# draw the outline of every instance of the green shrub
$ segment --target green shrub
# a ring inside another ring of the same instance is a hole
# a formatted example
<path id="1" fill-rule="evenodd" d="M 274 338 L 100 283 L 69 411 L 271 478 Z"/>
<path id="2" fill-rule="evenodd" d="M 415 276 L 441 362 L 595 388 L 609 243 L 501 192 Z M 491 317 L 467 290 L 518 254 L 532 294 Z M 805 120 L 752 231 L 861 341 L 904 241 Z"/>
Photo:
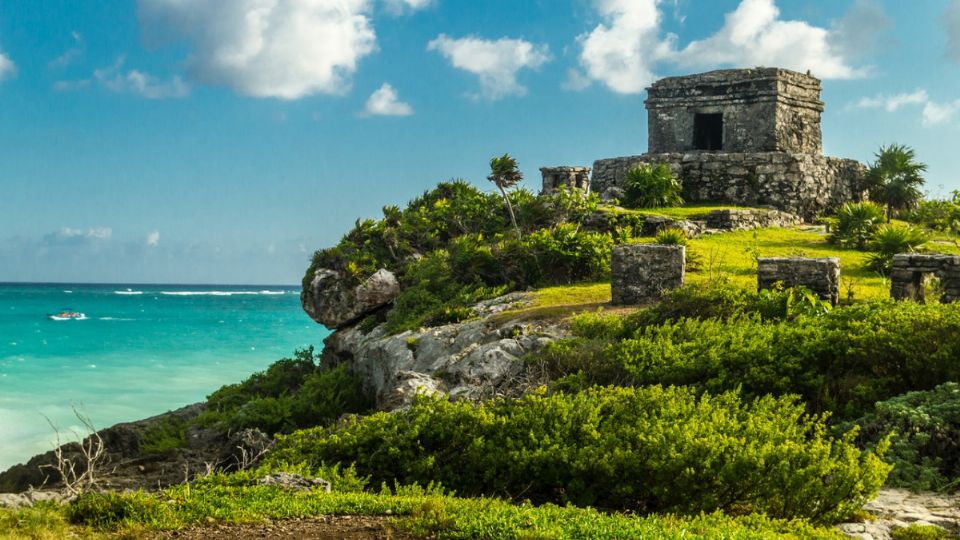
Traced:
<path id="1" fill-rule="evenodd" d="M 313 347 L 296 351 L 294 358 L 283 359 L 273 364 L 264 372 L 256 373 L 241 383 L 224 386 L 208 396 L 206 410 L 198 419 L 199 423 L 227 430 L 257 428 L 269 434 L 289 432 L 295 429 L 328 424 L 344 414 L 364 412 L 371 407 L 370 399 L 363 390 L 360 378 L 347 372 L 343 366 L 331 369 L 321 367 Z"/>
<path id="2" fill-rule="evenodd" d="M 960 206 L 957 199 L 951 200 L 929 200 L 923 201 L 914 209 L 901 213 L 905 220 L 929 229 L 945 232 L 957 231 L 960 227 Z"/>
<path id="3" fill-rule="evenodd" d="M 139 447 L 141 452 L 145 454 L 160 454 L 186 445 L 186 432 L 191 423 L 186 420 L 182 420 L 168 416 L 154 421 L 140 430 L 139 437 Z"/>
<path id="4" fill-rule="evenodd" d="M 680 182 L 665 163 L 656 165 L 642 165 L 635 167 L 627 172 L 624 184 L 624 206 L 631 208 L 655 208 L 677 206 L 684 203 L 681 195 L 682 187 Z"/>
<path id="5" fill-rule="evenodd" d="M 951 538 L 951 535 L 943 528 L 933 525 L 925 525 L 913 524 L 906 527 L 900 527 L 894 528 L 891 532 L 891 536 L 892 540 L 945 540 Z"/>
<path id="6" fill-rule="evenodd" d="M 829 237 L 830 242 L 843 247 L 849 247 L 864 250 L 877 228 L 885 222 L 886 216 L 882 207 L 872 202 L 862 202 L 860 203 L 846 203 L 838 210 Z"/>
<path id="7" fill-rule="evenodd" d="M 852 443 L 855 430 L 836 440 L 826 436 L 823 420 L 806 414 L 792 399 L 766 397 L 745 403 L 734 393 L 696 398 L 691 389 L 654 387 L 642 388 L 597 388 L 575 395 L 534 393 L 518 400 L 501 400 L 479 405 L 420 396 L 408 411 L 381 413 L 329 428 L 303 431 L 281 438 L 270 459 L 293 463 L 351 463 L 375 481 L 425 484 L 435 481 L 466 495 L 487 494 L 649 512 L 701 513 L 720 509 L 732 512 L 762 512 L 774 517 L 804 517 L 826 522 L 844 518 L 876 493 L 890 468 L 875 453 L 858 451 Z"/>
<path id="8" fill-rule="evenodd" d="M 925 305 L 885 301 L 839 308 L 816 316 L 802 315 L 788 321 L 778 318 L 766 321 L 755 311 L 725 319 L 683 319 L 651 326 L 649 313 L 643 311 L 616 324 L 604 321 L 573 325 L 574 329 L 589 327 L 589 334 L 540 358 L 548 374 L 559 377 L 580 373 L 589 382 L 594 365 L 603 365 L 604 381 L 626 381 L 626 385 L 663 384 L 692 385 L 699 389 L 716 393 L 741 387 L 748 395 L 799 394 L 812 412 L 829 411 L 846 420 L 864 414 L 875 403 L 912 390 L 929 390 L 945 381 L 960 379 L 960 304 Z"/>
<path id="9" fill-rule="evenodd" d="M 853 423 L 863 427 L 860 432 L 860 443 L 868 445 L 875 444 L 889 433 L 894 432 L 888 455 L 895 467 L 888 480 L 889 485 L 917 490 L 954 490 L 960 488 L 960 383 L 948 382 L 928 391 L 911 392 L 876 404 L 875 409 Z"/>
<path id="10" fill-rule="evenodd" d="M 655 243 L 661 245 L 681 245 L 685 246 L 688 245 L 688 241 L 686 233 L 682 229 L 676 228 L 667 228 L 658 233 L 655 238 Z"/>
<path id="11" fill-rule="evenodd" d="M 893 256 L 900 253 L 909 253 L 914 251 L 928 240 L 927 235 L 922 230 L 912 226 L 904 227 L 897 227 L 889 225 L 882 225 L 876 229 L 868 245 L 870 250 L 875 252 L 870 255 L 867 260 L 867 266 L 878 272 L 889 274 L 892 268 Z"/>

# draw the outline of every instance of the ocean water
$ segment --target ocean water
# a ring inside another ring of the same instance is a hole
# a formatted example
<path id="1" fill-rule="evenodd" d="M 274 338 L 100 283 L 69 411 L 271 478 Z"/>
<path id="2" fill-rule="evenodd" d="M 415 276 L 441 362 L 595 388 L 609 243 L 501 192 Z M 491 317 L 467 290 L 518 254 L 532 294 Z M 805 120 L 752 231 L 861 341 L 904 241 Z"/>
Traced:
<path id="1" fill-rule="evenodd" d="M 237 382 L 299 348 L 313 345 L 320 349 L 327 331 L 308 318 L 299 305 L 299 288 L 272 286 L 88 285 L 43 284 L 0 284 L 0 470 L 52 448 L 53 432 L 46 417 L 68 435 L 78 424 L 71 407 L 77 407 L 88 415 L 98 428 L 151 416 L 198 401 L 224 384 Z M 49 320 L 48 315 L 68 308 L 86 314 L 84 320 Z"/>

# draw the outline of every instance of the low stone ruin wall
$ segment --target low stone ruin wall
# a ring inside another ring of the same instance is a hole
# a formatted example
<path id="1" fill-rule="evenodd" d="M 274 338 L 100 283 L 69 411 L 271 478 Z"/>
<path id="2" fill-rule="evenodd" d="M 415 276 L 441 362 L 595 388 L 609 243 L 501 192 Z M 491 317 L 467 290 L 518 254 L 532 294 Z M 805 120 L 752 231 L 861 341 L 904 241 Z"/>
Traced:
<path id="1" fill-rule="evenodd" d="M 615 247 L 612 254 L 611 271 L 612 303 L 616 305 L 630 305 L 644 303 L 660 297 L 665 291 L 683 286 L 685 270 L 685 247 L 672 245 L 640 244 L 628 244 Z"/>
<path id="2" fill-rule="evenodd" d="M 585 192 L 589 192 L 591 167 L 565 166 L 558 167 L 541 167 L 540 169 L 542 176 L 542 186 L 541 195 L 550 195 L 557 189 L 564 186 L 571 188 L 577 188 Z"/>
<path id="3" fill-rule="evenodd" d="M 840 270 L 840 258 L 758 258 L 758 286 L 759 290 L 772 288 L 776 283 L 781 282 L 785 287 L 804 286 L 817 294 L 823 299 L 829 301 L 835 306 L 839 300 Z"/>
<path id="4" fill-rule="evenodd" d="M 960 256 L 941 254 L 899 254 L 894 256 L 891 274 L 891 297 L 895 299 L 909 299 L 924 302 L 923 276 L 932 274 L 940 279 L 940 287 L 942 291 L 941 302 L 945 303 L 960 300 Z"/>
<path id="5" fill-rule="evenodd" d="M 746 230 L 769 227 L 788 227 L 802 224 L 802 219 L 794 214 L 773 209 L 733 209 L 729 210 L 716 210 L 703 217 L 694 215 L 691 220 L 698 220 L 703 219 L 706 223 L 706 227 L 710 229 L 727 230 Z"/>
<path id="6" fill-rule="evenodd" d="M 665 163 L 682 182 L 685 200 L 692 203 L 713 201 L 752 206 L 766 205 L 798 215 L 807 220 L 838 207 L 847 201 L 861 201 L 863 193 L 860 187 L 866 168 L 857 161 L 809 154 L 793 154 L 781 152 L 742 153 L 692 152 L 655 154 L 597 160 L 594 164 L 591 189 L 602 195 L 611 188 L 620 188 L 628 171 L 638 165 Z"/>

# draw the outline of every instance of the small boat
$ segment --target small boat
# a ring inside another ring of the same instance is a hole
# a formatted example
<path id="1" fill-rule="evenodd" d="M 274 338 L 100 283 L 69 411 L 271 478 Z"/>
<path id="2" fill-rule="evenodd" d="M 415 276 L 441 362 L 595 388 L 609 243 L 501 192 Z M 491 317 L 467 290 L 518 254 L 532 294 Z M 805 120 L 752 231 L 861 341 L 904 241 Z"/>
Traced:
<path id="1" fill-rule="evenodd" d="M 58 321 L 69 320 L 84 320 L 88 318 L 84 313 L 73 310 L 69 308 L 62 308 L 60 312 L 48 315 L 48 319 Z"/>

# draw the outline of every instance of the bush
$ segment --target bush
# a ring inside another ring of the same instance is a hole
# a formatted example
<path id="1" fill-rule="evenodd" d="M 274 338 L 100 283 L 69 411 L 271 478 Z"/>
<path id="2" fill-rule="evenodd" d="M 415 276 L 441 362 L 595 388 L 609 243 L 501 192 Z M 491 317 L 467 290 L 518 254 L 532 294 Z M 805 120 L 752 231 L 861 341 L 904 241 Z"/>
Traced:
<path id="1" fill-rule="evenodd" d="M 927 235 L 921 230 L 912 226 L 904 227 L 896 227 L 889 225 L 884 225 L 877 228 L 870 240 L 869 245 L 870 250 L 876 252 L 870 255 L 867 260 L 867 266 L 876 271 L 888 275 L 892 268 L 893 256 L 900 253 L 908 253 L 914 251 L 928 240 Z"/>
<path id="2" fill-rule="evenodd" d="M 687 234 L 681 229 L 675 228 L 667 228 L 658 233 L 655 238 L 655 243 L 659 245 L 680 245 L 687 246 L 688 244 Z"/>
<path id="3" fill-rule="evenodd" d="M 241 383 L 224 386 L 208 396 L 206 411 L 197 419 L 201 424 L 220 427 L 225 430 L 256 428 L 269 434 L 289 432 L 299 428 L 328 424 L 346 413 L 364 412 L 372 406 L 370 399 L 363 390 L 360 378 L 347 372 L 343 366 L 331 369 L 321 367 L 312 347 L 296 351 L 294 359 L 283 359 L 271 365 L 266 371 L 254 374 Z"/>
<path id="4" fill-rule="evenodd" d="M 860 203 L 846 203 L 838 210 L 829 237 L 829 242 L 844 247 L 849 247 L 864 250 L 877 228 L 885 222 L 885 214 L 882 207 L 872 202 L 862 202 Z"/>
<path id="5" fill-rule="evenodd" d="M 735 315 L 728 319 L 680 319 L 662 324 L 648 325 L 653 316 L 643 312 L 615 323 L 593 316 L 588 324 L 574 321 L 573 330 L 589 329 L 584 335 L 562 346 L 556 345 L 539 359 L 551 377 L 579 376 L 584 384 L 614 382 L 637 385 L 654 384 L 691 385 L 703 391 L 718 393 L 740 387 L 749 396 L 799 394 L 812 412 L 831 412 L 843 419 L 857 418 L 878 402 L 913 390 L 929 390 L 947 380 L 960 380 L 960 304 L 922 305 L 913 303 L 877 302 L 840 308 L 815 316 L 801 315 L 789 321 L 778 318 L 766 321 L 756 312 Z M 736 296 L 723 309 L 736 310 Z M 605 378 L 592 379 L 597 372 Z"/>
<path id="6" fill-rule="evenodd" d="M 665 163 L 655 165 L 643 165 L 635 167 L 627 172 L 624 184 L 624 196 L 623 205 L 629 208 L 655 208 L 677 206 L 683 204 L 683 200 L 681 196 L 682 187 L 680 182 L 672 173 L 669 167 Z"/>
<path id="7" fill-rule="evenodd" d="M 690 389 L 653 387 L 645 388 L 597 388 L 575 395 L 537 393 L 514 401 L 499 400 L 481 405 L 420 396 L 408 411 L 381 413 L 331 428 L 303 431 L 281 438 L 270 459 L 293 463 L 354 463 L 360 474 L 370 474 L 374 481 L 427 484 L 435 481 L 466 495 L 487 494 L 650 512 L 678 512 L 692 514 L 720 509 L 730 512 L 762 512 L 774 517 L 805 517 L 829 523 L 847 516 L 877 492 L 889 469 L 875 453 L 858 451 L 852 443 L 855 430 L 836 440 L 826 436 L 823 419 L 808 416 L 792 399 L 766 397 L 745 403 L 734 393 L 696 398 Z"/>
<path id="8" fill-rule="evenodd" d="M 875 410 L 853 422 L 861 426 L 860 439 L 861 444 L 874 445 L 890 432 L 894 433 L 888 455 L 895 467 L 888 480 L 889 485 L 917 490 L 955 490 L 960 488 L 960 383 L 948 382 L 928 391 L 911 392 L 876 404 Z"/>
<path id="9" fill-rule="evenodd" d="M 934 525 L 926 525 L 912 524 L 906 527 L 896 527 L 891 532 L 891 536 L 892 540 L 946 540 L 952 537 L 945 529 Z"/>
<path id="10" fill-rule="evenodd" d="M 923 227 L 944 232 L 956 232 L 960 227 L 960 206 L 957 199 L 951 200 L 932 200 L 922 201 L 917 207 L 902 214 L 905 220 Z"/>

